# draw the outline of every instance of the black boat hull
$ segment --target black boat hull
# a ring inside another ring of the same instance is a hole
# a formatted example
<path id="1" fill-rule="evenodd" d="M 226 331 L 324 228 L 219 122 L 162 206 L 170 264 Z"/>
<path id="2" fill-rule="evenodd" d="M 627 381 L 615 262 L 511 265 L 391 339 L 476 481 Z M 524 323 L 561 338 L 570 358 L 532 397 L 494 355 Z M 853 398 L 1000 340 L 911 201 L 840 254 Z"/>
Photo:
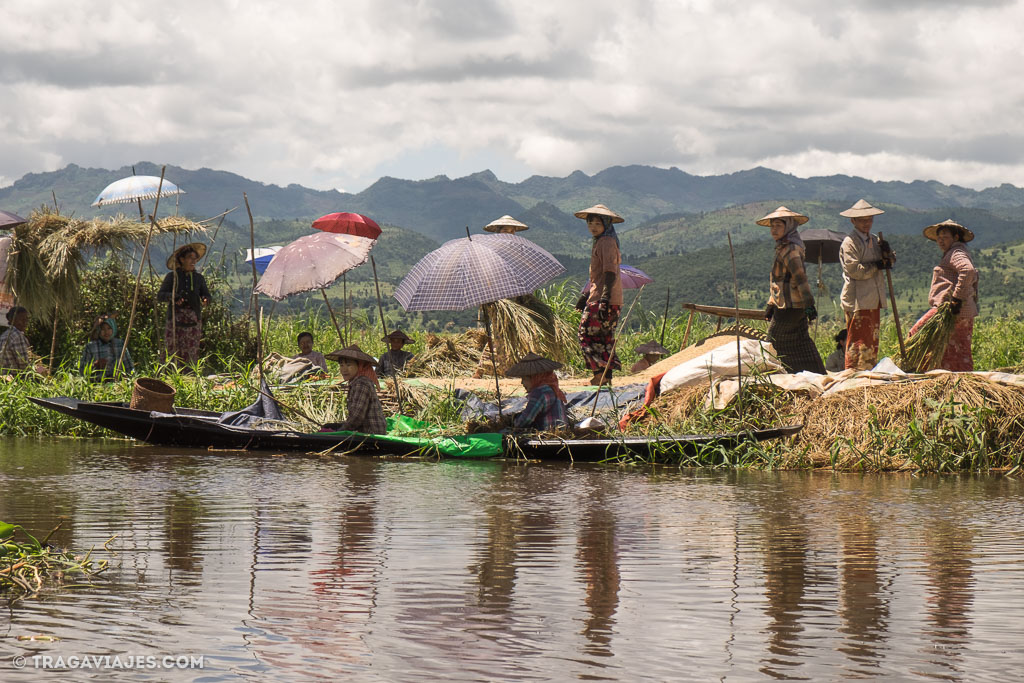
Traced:
<path id="1" fill-rule="evenodd" d="M 32 401 L 41 406 L 97 425 L 132 438 L 155 445 L 203 449 L 317 453 L 330 449 L 335 453 L 378 456 L 422 457 L 424 453 L 417 447 L 376 438 L 372 435 L 344 436 L 333 434 L 304 433 L 289 430 L 271 431 L 224 425 L 216 421 L 222 414 L 206 411 L 176 408 L 175 414 L 155 413 L 131 408 L 122 403 L 92 403 L 67 397 L 45 398 L 32 397 Z M 650 456 L 659 452 L 678 449 L 690 452 L 711 445 L 733 447 L 745 441 L 779 438 L 795 434 L 801 425 L 727 434 L 683 435 L 663 437 L 627 437 L 616 439 L 542 439 L 525 436 L 508 436 L 504 445 L 505 457 L 591 462 L 604 461 L 622 455 Z"/>

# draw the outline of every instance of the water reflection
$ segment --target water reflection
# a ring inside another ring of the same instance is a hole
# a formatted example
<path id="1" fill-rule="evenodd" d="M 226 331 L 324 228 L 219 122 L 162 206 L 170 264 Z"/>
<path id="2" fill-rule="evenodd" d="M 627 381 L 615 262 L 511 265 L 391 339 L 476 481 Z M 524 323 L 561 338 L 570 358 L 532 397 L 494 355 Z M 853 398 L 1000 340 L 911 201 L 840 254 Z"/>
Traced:
<path id="1" fill-rule="evenodd" d="M 57 542 L 83 551 L 118 533 L 113 568 L 94 588 L 62 592 L 18 604 L 0 617 L 0 668 L 16 654 L 93 652 L 205 653 L 207 669 L 173 678 L 212 680 L 318 678 L 372 680 L 764 679 L 773 678 L 997 679 L 1022 664 L 1014 633 L 1024 607 L 1024 485 L 1011 479 L 878 477 L 801 473 L 731 473 L 726 475 L 511 463 L 391 463 L 362 458 L 294 459 L 136 448 L 0 443 L 0 517 L 43 534 L 67 516 Z M 23 643 L 15 637 L 37 633 L 55 635 L 60 641 Z M 131 680 L 130 671 L 102 677 Z"/>

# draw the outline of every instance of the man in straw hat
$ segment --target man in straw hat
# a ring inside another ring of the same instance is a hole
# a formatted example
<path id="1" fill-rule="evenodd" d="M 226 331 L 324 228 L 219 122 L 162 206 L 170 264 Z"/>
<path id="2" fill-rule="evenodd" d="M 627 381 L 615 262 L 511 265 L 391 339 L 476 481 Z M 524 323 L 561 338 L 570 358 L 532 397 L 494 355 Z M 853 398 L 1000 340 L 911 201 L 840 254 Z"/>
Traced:
<path id="1" fill-rule="evenodd" d="M 928 239 L 934 241 L 943 253 L 939 265 L 933 269 L 933 276 L 928 299 L 930 310 L 915 323 L 908 336 L 913 337 L 937 312 L 938 306 L 947 301 L 951 303 L 951 313 L 956 316 L 955 325 L 938 368 L 961 372 L 973 372 L 972 340 L 974 319 L 978 314 L 978 273 L 965 243 L 974 239 L 974 232 L 950 219 L 924 228 L 923 235 Z"/>
<path id="2" fill-rule="evenodd" d="M 840 245 L 840 262 L 842 267 L 844 282 L 841 295 L 841 303 L 845 314 L 847 333 L 845 360 L 845 369 L 868 370 L 874 367 L 877 362 L 880 322 L 880 310 L 887 307 L 886 288 L 884 271 L 893 265 L 895 257 L 887 242 L 871 234 L 874 217 L 885 212 L 860 199 L 851 207 L 839 214 L 850 219 L 853 228 Z"/>
<path id="3" fill-rule="evenodd" d="M 619 240 L 613 224 L 625 222 L 623 218 L 602 204 L 597 204 L 588 208 L 575 212 L 574 216 L 585 220 L 593 239 L 589 276 L 592 286 L 581 297 L 576 306 L 582 313 L 578 336 L 586 365 L 593 373 L 591 384 L 611 383 L 612 371 L 621 368 L 620 360 L 614 352 L 615 331 L 623 301 L 623 291 L 619 267 L 621 262 Z"/>
<path id="4" fill-rule="evenodd" d="M 403 371 L 415 354 L 402 350 L 403 346 L 414 341 L 407 334 L 400 330 L 394 330 L 381 340 L 389 343 L 390 349 L 380 356 L 378 368 L 383 375 L 390 376 Z"/>
<path id="5" fill-rule="evenodd" d="M 198 362 L 202 327 L 202 306 L 209 304 L 211 296 L 204 277 L 195 270 L 196 263 L 207 251 L 206 245 L 198 241 L 180 246 L 167 258 L 167 267 L 171 270 L 165 277 L 157 294 L 157 301 L 169 302 L 165 332 L 165 342 L 170 361 L 177 358 L 190 366 Z"/>
<path id="6" fill-rule="evenodd" d="M 34 372 L 40 375 L 48 375 L 48 369 L 41 363 L 39 358 L 33 351 L 31 345 L 25 332 L 30 318 L 28 310 L 22 306 L 13 306 L 6 313 L 6 317 L 9 327 L 0 336 L 0 371 L 19 372 Z"/>
<path id="7" fill-rule="evenodd" d="M 520 377 L 527 392 L 527 404 L 523 411 L 516 416 L 513 424 L 514 428 L 531 429 L 539 431 L 551 431 L 568 425 L 565 406 L 566 397 L 560 388 L 554 371 L 562 367 L 562 364 L 531 352 L 505 372 L 507 377 Z"/>
<path id="8" fill-rule="evenodd" d="M 377 391 L 380 382 L 373 368 L 375 362 L 373 357 L 363 352 L 358 345 L 353 344 L 342 349 L 334 351 L 326 355 L 326 359 L 338 362 L 343 379 L 348 383 L 348 392 L 346 402 L 347 417 L 343 422 L 330 424 L 331 431 L 350 431 L 368 434 L 386 434 L 386 422 Z"/>
<path id="9" fill-rule="evenodd" d="M 816 320 L 817 314 L 814 298 L 804 270 L 805 247 L 797 231 L 797 227 L 809 221 L 808 217 L 781 206 L 757 221 L 758 225 L 769 227 L 776 244 L 775 255 L 770 275 L 770 296 L 764 317 L 769 321 L 768 340 L 772 343 L 779 360 L 788 372 L 794 373 L 806 370 L 825 375 L 824 365 L 809 332 L 809 321 Z"/>
<path id="10" fill-rule="evenodd" d="M 630 369 L 631 374 L 642 372 L 658 362 L 662 357 L 670 354 L 670 352 L 660 344 L 654 341 L 649 341 L 634 348 L 635 352 L 642 355 L 642 358 L 633 365 Z"/>

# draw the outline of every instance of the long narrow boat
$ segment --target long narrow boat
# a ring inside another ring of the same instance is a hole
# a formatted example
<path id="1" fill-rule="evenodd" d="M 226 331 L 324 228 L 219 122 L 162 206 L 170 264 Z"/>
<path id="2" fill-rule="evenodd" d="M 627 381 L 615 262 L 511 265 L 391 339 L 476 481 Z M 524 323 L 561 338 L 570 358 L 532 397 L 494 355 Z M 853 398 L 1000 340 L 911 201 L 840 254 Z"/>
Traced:
<path id="1" fill-rule="evenodd" d="M 69 397 L 41 398 L 32 397 L 32 401 L 41 406 L 111 430 L 129 437 L 155 445 L 224 450 L 324 452 L 330 448 L 333 452 L 360 455 L 420 456 L 437 454 L 438 450 L 384 436 L 344 433 L 308 433 L 285 429 L 256 429 L 219 423 L 223 413 L 175 407 L 173 414 L 134 409 L 124 403 L 83 401 Z M 517 435 L 504 437 L 500 454 L 488 453 L 485 457 L 515 457 L 586 462 L 601 461 L 627 454 L 643 456 L 679 448 L 687 452 L 709 445 L 735 446 L 743 442 L 779 438 L 796 434 L 801 424 L 770 429 L 734 433 L 592 439 L 554 439 Z M 482 457 L 471 450 L 466 450 L 467 455 L 456 454 L 452 457 Z"/>

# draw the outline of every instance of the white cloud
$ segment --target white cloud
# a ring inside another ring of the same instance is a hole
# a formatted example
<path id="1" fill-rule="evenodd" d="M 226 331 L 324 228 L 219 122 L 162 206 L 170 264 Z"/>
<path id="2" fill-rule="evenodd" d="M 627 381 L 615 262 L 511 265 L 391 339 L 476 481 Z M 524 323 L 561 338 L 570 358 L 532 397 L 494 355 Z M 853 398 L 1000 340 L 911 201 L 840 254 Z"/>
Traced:
<path id="1" fill-rule="evenodd" d="M 207 166 L 234 171 L 264 182 L 361 189 L 383 172 L 408 178 L 467 172 L 466 164 L 491 159 L 497 168 L 553 175 L 631 163 L 674 165 L 693 173 L 730 172 L 761 164 L 798 175 L 849 173 L 880 179 L 934 179 L 974 187 L 1009 182 L 1024 184 L 1024 81 L 1018 78 L 1020 54 L 1015 33 L 1024 18 L 1023 1 L 865 1 L 847 6 L 808 0 L 651 0 L 629 3 L 606 0 L 482 0 L 468 4 L 455 0 L 311 0 L 300 4 L 182 0 L 160 13 L 143 4 L 91 0 L 70 4 L 50 0 L 9 6 L 0 27 L 0 177 L 9 182 L 27 172 L 47 170 L 66 164 L 121 166 L 142 159 L 191 167 Z"/>

